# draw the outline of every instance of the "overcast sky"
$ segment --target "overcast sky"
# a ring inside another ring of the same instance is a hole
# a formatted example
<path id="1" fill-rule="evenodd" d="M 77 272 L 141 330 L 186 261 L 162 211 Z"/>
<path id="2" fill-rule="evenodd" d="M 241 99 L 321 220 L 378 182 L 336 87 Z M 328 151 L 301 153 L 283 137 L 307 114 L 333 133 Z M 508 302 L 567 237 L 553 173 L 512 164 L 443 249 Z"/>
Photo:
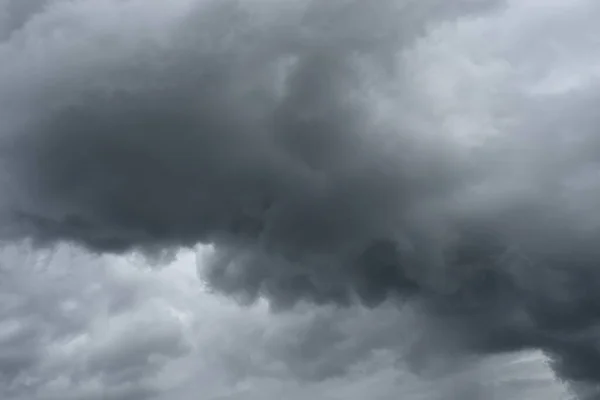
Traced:
<path id="1" fill-rule="evenodd" d="M 0 0 L 0 331 L 0 398 L 10 400 L 238 400 L 312 399 L 377 400 L 598 399 L 600 355 L 596 340 L 600 319 L 598 252 L 600 185 L 597 180 L 600 157 L 597 104 L 600 93 L 600 3 L 596 0 L 383 0 L 379 3 L 354 0 L 226 0 Z"/>
<path id="2" fill-rule="evenodd" d="M 194 254 L 184 253 L 170 267 L 152 272 L 134 260 L 110 257 L 99 260 L 64 249 L 52 255 L 26 255 L 28 249 L 11 247 L 3 251 L 1 350 L 2 396 L 7 399 L 182 399 L 304 399 L 308 397 L 319 399 L 501 399 L 520 398 L 561 399 L 564 393 L 538 354 L 496 356 L 487 360 L 461 363 L 450 360 L 421 369 L 415 360 L 408 361 L 413 346 L 418 346 L 422 333 L 410 312 L 387 307 L 372 311 L 302 308 L 292 313 L 273 316 L 262 302 L 250 308 L 240 308 L 227 299 L 208 293 L 197 280 Z"/>

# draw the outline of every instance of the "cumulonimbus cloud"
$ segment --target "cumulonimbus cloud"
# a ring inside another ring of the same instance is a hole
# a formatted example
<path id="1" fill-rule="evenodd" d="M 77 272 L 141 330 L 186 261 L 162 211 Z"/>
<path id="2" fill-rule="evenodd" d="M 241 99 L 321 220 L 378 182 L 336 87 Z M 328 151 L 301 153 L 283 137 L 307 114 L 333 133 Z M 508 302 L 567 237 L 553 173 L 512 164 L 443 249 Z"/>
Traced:
<path id="1" fill-rule="evenodd" d="M 494 114 L 508 114 L 499 132 L 474 146 L 439 132 L 413 111 L 419 101 L 409 54 L 434 24 L 492 11 L 495 2 L 460 2 L 387 0 L 374 4 L 356 1 L 300 1 L 288 4 L 268 0 L 159 2 L 90 0 L 73 2 L 47 1 L 29 10 L 22 9 L 0 42 L 1 181 L 3 197 L 0 201 L 3 238 L 10 241 L 28 238 L 42 245 L 68 241 L 97 252 L 157 252 L 204 243 L 215 246 L 204 276 L 214 288 L 248 300 L 266 296 L 274 306 L 287 307 L 301 300 L 348 305 L 358 300 L 373 307 L 386 300 L 411 301 L 456 333 L 456 341 L 467 350 L 487 353 L 527 348 L 545 349 L 556 358 L 556 370 L 567 379 L 596 382 L 600 356 L 593 340 L 600 311 L 600 299 L 594 290 L 598 282 L 598 226 L 595 215 L 599 187 L 595 181 L 598 143 L 593 105 L 598 92 L 593 85 L 561 95 L 541 95 L 507 87 L 511 103 L 493 106 Z M 9 20 L 17 2 L 5 0 L 4 19 Z"/>

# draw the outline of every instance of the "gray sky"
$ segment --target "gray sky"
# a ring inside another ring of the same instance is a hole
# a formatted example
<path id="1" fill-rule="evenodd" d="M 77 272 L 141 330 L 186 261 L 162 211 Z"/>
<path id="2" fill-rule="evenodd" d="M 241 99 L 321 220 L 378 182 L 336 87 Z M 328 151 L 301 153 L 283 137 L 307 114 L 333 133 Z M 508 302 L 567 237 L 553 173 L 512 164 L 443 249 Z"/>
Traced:
<path id="1" fill-rule="evenodd" d="M 32 254 L 30 248 L 10 246 L 3 251 L 2 316 L 0 338 L 1 396 L 7 399 L 112 399 L 241 399 L 305 399 L 398 399 L 499 399 L 520 398 L 561 399 L 564 392 L 538 354 L 497 356 L 484 360 L 435 360 L 435 352 L 426 368 L 410 356 L 420 346 L 426 345 L 418 315 L 388 305 L 374 310 L 337 310 L 330 308 L 300 307 L 293 312 L 271 315 L 264 301 L 244 309 L 223 297 L 208 293 L 196 280 L 195 253 L 185 251 L 168 267 L 157 271 L 146 269 L 139 259 L 108 256 L 98 259 L 64 248 L 50 254 Z"/>
<path id="2" fill-rule="evenodd" d="M 0 237 L 6 245 L 0 254 L 0 394 L 7 399 L 306 399 L 452 399 L 567 398 L 565 387 L 552 377 L 557 373 L 582 400 L 598 398 L 600 351 L 596 343 L 600 309 L 597 241 L 600 237 L 598 163 L 599 6 L 595 0 L 446 1 L 442 0 L 321 1 L 105 0 L 0 0 Z"/>

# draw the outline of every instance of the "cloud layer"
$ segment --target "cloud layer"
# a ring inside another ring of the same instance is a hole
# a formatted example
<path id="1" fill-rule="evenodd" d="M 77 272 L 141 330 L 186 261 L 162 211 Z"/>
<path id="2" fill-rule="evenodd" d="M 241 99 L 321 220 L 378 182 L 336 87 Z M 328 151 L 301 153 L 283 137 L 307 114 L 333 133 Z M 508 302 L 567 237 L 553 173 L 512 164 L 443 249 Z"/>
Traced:
<path id="1" fill-rule="evenodd" d="M 243 309 L 227 300 L 207 293 L 196 281 L 193 252 L 181 253 L 169 267 L 157 271 L 144 268 L 134 259 L 122 257 L 94 257 L 63 247 L 51 253 L 35 251 L 26 246 L 11 246 L 3 249 L 0 321 L 0 396 L 12 400 L 167 400 L 190 400 L 201 396 L 209 400 L 278 399 L 282 397 L 299 400 L 311 396 L 317 398 L 391 400 L 401 395 L 411 399 L 503 399 L 515 397 L 557 399 L 563 392 L 539 356 L 503 356 L 484 361 L 452 362 L 453 373 L 438 374 L 449 369 L 443 365 L 421 371 L 420 377 L 407 369 L 403 359 L 425 328 L 411 312 L 399 312 L 395 307 L 387 306 L 375 310 L 302 307 L 292 312 L 272 315 L 264 301 Z"/>
<path id="2" fill-rule="evenodd" d="M 100 254 L 138 252 L 157 258 L 200 243 L 212 246 L 213 252 L 202 260 L 201 272 L 211 288 L 248 303 L 265 297 L 273 308 L 285 309 L 304 302 L 326 305 L 411 305 L 430 325 L 432 341 L 442 354 L 490 354 L 530 349 L 543 350 L 552 357 L 557 374 L 589 392 L 597 383 L 600 354 L 595 342 L 600 307 L 597 265 L 598 143 L 596 105 L 598 78 L 589 49 L 595 47 L 595 24 L 600 8 L 591 1 L 506 3 L 486 1 L 381 1 L 375 5 L 357 1 L 189 1 L 43 1 L 28 3 L 3 0 L 1 8 L 0 83 L 1 236 L 8 242 L 30 239 L 39 247 L 68 242 Z M 163 346 L 160 328 L 155 339 L 159 357 L 175 357 L 182 348 Z M 109 356 L 94 363 L 100 371 L 113 365 Z M 441 326 L 448 335 L 435 337 Z"/>

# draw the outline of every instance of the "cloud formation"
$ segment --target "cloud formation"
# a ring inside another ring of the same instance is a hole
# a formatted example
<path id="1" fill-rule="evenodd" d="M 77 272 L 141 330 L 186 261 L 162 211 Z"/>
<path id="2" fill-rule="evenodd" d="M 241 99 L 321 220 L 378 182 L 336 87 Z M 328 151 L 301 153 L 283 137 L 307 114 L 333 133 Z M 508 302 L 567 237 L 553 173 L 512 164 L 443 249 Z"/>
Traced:
<path id="1" fill-rule="evenodd" d="M 41 247 L 67 241 L 97 253 L 143 252 L 152 256 L 202 243 L 213 246 L 213 253 L 202 260 L 202 274 L 212 288 L 249 303 L 266 297 L 274 308 L 289 308 L 300 302 L 342 305 L 409 304 L 447 332 L 443 347 L 470 354 L 536 349 L 548 352 L 559 376 L 581 385 L 596 385 L 600 354 L 595 343 L 600 301 L 594 290 L 598 283 L 597 158 L 597 71 L 591 70 L 585 43 L 594 44 L 584 27 L 593 27 L 600 10 L 591 0 L 542 8 L 537 1 L 502 4 L 492 1 L 381 1 L 374 4 L 350 0 L 281 2 L 261 0 L 243 2 L 178 0 L 169 2 L 87 0 L 37 2 L 30 9 L 5 0 L 0 15 L 6 22 L 0 45 L 0 136 L 2 237 L 8 242 L 29 239 Z M 165 346 L 159 355 L 174 356 L 180 348 Z M 114 359 L 97 359 L 97 369 L 109 368 Z M 162 331 L 151 342 L 161 349 Z"/>
<path id="2" fill-rule="evenodd" d="M 473 363 L 453 363 L 454 372 L 442 379 L 434 375 L 418 377 L 407 371 L 401 358 L 404 346 L 413 340 L 419 324 L 393 307 L 383 307 L 376 310 L 303 307 L 292 312 L 272 315 L 263 301 L 245 309 L 208 293 L 196 282 L 193 252 L 181 253 L 170 267 L 151 272 L 126 257 L 92 257 L 62 246 L 52 253 L 36 251 L 27 246 L 10 246 L 2 249 L 2 305 L 0 312 L 0 396 L 12 400 L 192 400 L 200 395 L 209 400 L 302 398 L 362 399 L 368 396 L 377 400 L 394 399 L 400 391 L 409 398 L 448 398 L 448 393 L 456 393 L 457 400 L 469 393 L 475 398 L 558 398 L 561 386 L 552 380 L 552 374 L 538 357 L 506 356 Z M 404 345 L 397 340 L 399 334 L 403 336 Z"/>

